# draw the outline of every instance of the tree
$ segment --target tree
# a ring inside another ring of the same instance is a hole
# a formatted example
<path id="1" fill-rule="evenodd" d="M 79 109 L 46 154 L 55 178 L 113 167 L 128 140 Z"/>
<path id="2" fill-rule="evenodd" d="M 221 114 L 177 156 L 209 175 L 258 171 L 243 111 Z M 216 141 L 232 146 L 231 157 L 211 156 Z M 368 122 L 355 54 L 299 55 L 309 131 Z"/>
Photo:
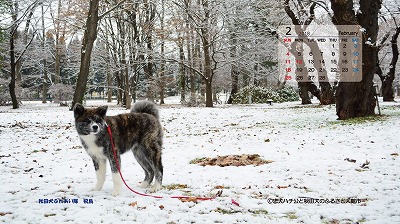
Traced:
<path id="1" fill-rule="evenodd" d="M 185 13 L 185 17 L 187 16 L 190 25 L 194 27 L 197 34 L 201 42 L 202 51 L 203 55 L 202 54 L 203 71 L 200 71 L 186 64 L 185 67 L 186 67 L 202 77 L 205 85 L 206 107 L 213 107 L 212 83 L 216 68 L 217 61 L 215 60 L 216 48 L 215 48 L 218 37 L 218 27 L 216 23 L 217 19 L 217 14 L 222 12 L 218 11 L 219 6 L 217 1 L 202 0 L 198 0 L 195 2 L 188 0 L 181 0 L 176 2 L 176 5 L 182 9 Z"/>
<path id="2" fill-rule="evenodd" d="M 377 72 L 381 79 L 382 83 L 382 89 L 383 101 L 394 101 L 393 80 L 394 82 L 396 65 L 399 57 L 399 50 L 397 42 L 400 32 L 400 26 L 396 28 L 395 32 L 392 36 L 390 43 L 392 50 L 392 59 L 389 66 L 389 70 L 386 75 L 384 75 L 380 72 L 379 71 Z M 380 71 L 380 66 L 379 69 Z"/>
<path id="3" fill-rule="evenodd" d="M 282 1 L 255 0 L 237 1 L 225 0 L 224 13 L 222 17 L 224 22 L 224 38 L 218 44 L 222 44 L 223 48 L 224 56 L 219 62 L 219 71 L 222 73 L 230 74 L 230 78 L 224 78 L 229 80 L 231 92 L 228 103 L 232 102 L 235 95 L 240 89 L 250 85 L 259 86 L 267 86 L 275 88 L 280 87 L 278 76 L 275 76 L 277 69 L 276 45 L 278 38 L 270 31 L 278 29 L 279 25 L 290 23 L 290 19 L 281 16 L 285 14 L 283 7 Z"/>
<path id="4" fill-rule="evenodd" d="M 378 15 L 382 2 L 381 0 L 364 0 L 359 2 L 359 10 L 355 11 L 353 0 L 340 0 L 342 1 L 331 0 L 331 8 L 334 14 L 333 15 L 332 20 L 335 25 L 346 25 L 359 24 L 362 28 L 364 32 L 364 37 L 362 41 L 362 80 L 359 82 L 340 82 L 337 88 L 336 95 L 336 112 L 339 119 L 342 120 L 357 117 L 362 117 L 374 115 L 374 111 L 376 104 L 374 97 L 373 77 L 376 72 L 376 63 L 370 63 L 377 61 L 378 53 L 377 49 L 373 43 L 376 43 L 379 28 L 378 23 Z"/>
<path id="5" fill-rule="evenodd" d="M 320 89 L 311 81 L 304 82 L 298 82 L 300 96 L 302 100 L 302 104 L 311 104 L 311 100 L 309 98 L 308 92 L 310 92 L 317 97 L 322 105 L 325 105 L 334 103 L 334 98 L 333 89 L 329 82 L 319 82 Z M 309 13 L 307 14 L 303 3 L 299 1 L 298 4 L 300 8 L 297 10 L 301 13 L 298 14 L 306 14 L 307 16 L 302 22 L 295 14 L 292 10 L 289 5 L 289 0 L 285 0 L 284 5 L 285 10 L 288 16 L 291 18 L 293 25 L 303 25 L 303 30 L 296 30 L 297 33 L 306 29 L 307 26 L 310 25 L 315 18 L 315 9 L 318 3 L 313 1 L 309 7 Z M 305 41 L 304 43 L 308 45 L 314 52 L 321 52 L 317 42 L 313 42 Z M 314 66 L 317 67 L 322 67 L 320 62 L 324 60 L 320 54 L 313 54 L 313 58 L 316 63 Z M 295 51 L 295 47 L 292 47 L 293 52 L 292 53 L 296 58 L 297 60 L 305 61 L 301 55 L 301 58 L 297 58 L 298 57 Z M 328 77 L 326 70 L 325 71 L 319 72 L 318 76 Z M 301 69 L 307 70 L 303 64 L 300 64 L 304 67 Z"/>
<path id="6" fill-rule="evenodd" d="M 98 12 L 99 8 L 99 0 L 91 0 L 89 6 L 89 11 L 86 23 L 86 27 L 82 43 L 81 56 L 81 61 L 80 70 L 77 81 L 73 99 L 72 104 L 71 111 L 76 103 L 82 103 L 86 89 L 86 86 L 88 78 L 89 72 L 91 55 L 93 47 L 94 42 L 97 36 L 97 25 L 99 18 Z"/>
<path id="7" fill-rule="evenodd" d="M 43 57 L 42 62 L 42 68 L 43 78 L 42 87 L 43 85 L 42 92 L 42 103 L 46 103 L 48 88 L 48 82 L 47 84 L 48 78 L 48 74 L 47 61 L 45 57 Z M 44 15 L 44 6 L 42 2 L 41 6 L 41 10 L 42 30 L 42 41 L 41 46 L 43 50 L 45 50 L 46 42 L 45 28 Z"/>
<path id="8" fill-rule="evenodd" d="M 19 104 L 17 98 L 15 90 L 16 84 L 17 69 L 17 65 L 18 59 L 16 59 L 15 52 L 15 43 L 18 25 L 17 21 L 18 11 L 18 3 L 13 1 L 11 5 L 10 5 L 13 23 L 11 27 L 10 38 L 10 49 L 10 68 L 11 80 L 9 84 L 9 89 L 12 102 L 13 106 L 13 110 L 19 108 Z"/>
<path id="9" fill-rule="evenodd" d="M 64 38 L 65 33 L 62 29 L 61 9 L 62 5 L 61 0 L 58 0 L 57 11 L 57 17 L 56 17 L 51 13 L 54 26 L 55 42 L 55 68 L 54 83 L 57 84 L 61 82 L 61 50 L 64 43 L 65 37 Z"/>
<path id="10" fill-rule="evenodd" d="M 9 89 L 10 95 L 12 102 L 13 109 L 19 108 L 19 104 L 16 93 L 16 82 L 18 74 L 18 65 L 28 47 L 32 43 L 33 37 L 29 43 L 28 42 L 22 51 L 16 54 L 16 49 L 15 44 L 17 39 L 18 29 L 19 25 L 24 19 L 27 15 L 32 15 L 37 3 L 37 0 L 28 5 L 25 12 L 21 13 L 23 15 L 20 15 L 19 2 L 11 0 L 7 2 L 9 12 L 11 15 L 11 24 L 9 28 L 9 45 L 10 67 L 10 75 L 11 79 L 9 85 Z"/>
<path id="11" fill-rule="evenodd" d="M 392 23 L 388 22 L 389 19 L 386 19 L 385 16 L 382 16 L 384 23 L 389 25 L 390 29 L 383 37 L 377 47 L 379 52 L 385 46 L 385 42 L 389 39 L 391 33 L 392 34 L 389 45 L 392 55 L 387 73 L 385 74 L 381 67 L 382 65 L 382 61 L 384 60 L 385 56 L 382 57 L 382 60 L 379 59 L 377 62 L 377 72 L 376 72 L 380 79 L 382 83 L 381 89 L 384 102 L 390 101 L 394 101 L 394 97 L 393 82 L 395 78 L 395 72 L 397 63 L 399 56 L 398 39 L 400 32 L 400 24 L 398 24 L 395 13 L 391 11 L 390 3 L 389 5 L 385 5 L 385 8 L 388 12 L 391 18 Z M 400 10 L 400 8 L 397 9 Z"/>
<path id="12" fill-rule="evenodd" d="M 157 31 L 158 37 L 161 40 L 160 47 L 161 64 L 160 68 L 158 86 L 160 93 L 160 105 L 165 104 L 164 100 L 165 98 L 165 80 L 166 70 L 165 49 L 166 36 L 165 31 L 165 0 L 161 0 L 160 24 L 160 28 L 158 32 Z"/>

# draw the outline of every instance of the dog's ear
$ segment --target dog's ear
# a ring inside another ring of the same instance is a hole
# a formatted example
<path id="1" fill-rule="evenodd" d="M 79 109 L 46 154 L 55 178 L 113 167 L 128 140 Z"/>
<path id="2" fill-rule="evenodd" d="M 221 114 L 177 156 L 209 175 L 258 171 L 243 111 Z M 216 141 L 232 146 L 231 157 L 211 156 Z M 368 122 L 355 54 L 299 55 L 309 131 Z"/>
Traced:
<path id="1" fill-rule="evenodd" d="M 83 106 L 81 104 L 77 103 L 76 103 L 73 110 L 74 111 L 74 115 L 75 119 L 83 115 L 85 110 Z"/>
<path id="2" fill-rule="evenodd" d="M 101 116 L 103 118 L 105 117 L 108 107 L 109 106 L 100 106 L 102 107 L 98 107 L 96 110 L 97 114 Z"/>

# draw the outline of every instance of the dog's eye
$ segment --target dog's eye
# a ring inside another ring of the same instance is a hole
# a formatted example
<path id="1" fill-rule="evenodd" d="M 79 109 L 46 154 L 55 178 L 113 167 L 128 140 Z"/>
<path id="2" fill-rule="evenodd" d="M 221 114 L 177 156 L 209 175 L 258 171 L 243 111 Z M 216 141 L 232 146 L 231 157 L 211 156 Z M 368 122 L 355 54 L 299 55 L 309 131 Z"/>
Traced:
<path id="1" fill-rule="evenodd" d="M 94 120 L 96 123 L 101 123 L 102 121 L 102 119 L 100 117 L 96 116 L 95 115 Z"/>

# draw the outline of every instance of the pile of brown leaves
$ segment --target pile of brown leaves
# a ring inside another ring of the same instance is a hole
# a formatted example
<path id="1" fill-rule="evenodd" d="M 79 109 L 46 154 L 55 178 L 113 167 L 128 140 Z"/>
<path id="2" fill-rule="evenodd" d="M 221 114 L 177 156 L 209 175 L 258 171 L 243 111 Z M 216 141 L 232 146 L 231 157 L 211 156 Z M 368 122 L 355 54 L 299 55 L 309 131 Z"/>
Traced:
<path id="1" fill-rule="evenodd" d="M 202 166 L 218 166 L 222 167 L 229 166 L 243 166 L 252 165 L 257 166 L 270 163 L 274 162 L 271 160 L 265 160 L 259 157 L 261 156 L 257 154 L 243 154 L 241 155 L 216 156 L 218 157 L 216 158 L 202 158 L 194 160 L 190 163 L 194 164 L 198 164 Z"/>

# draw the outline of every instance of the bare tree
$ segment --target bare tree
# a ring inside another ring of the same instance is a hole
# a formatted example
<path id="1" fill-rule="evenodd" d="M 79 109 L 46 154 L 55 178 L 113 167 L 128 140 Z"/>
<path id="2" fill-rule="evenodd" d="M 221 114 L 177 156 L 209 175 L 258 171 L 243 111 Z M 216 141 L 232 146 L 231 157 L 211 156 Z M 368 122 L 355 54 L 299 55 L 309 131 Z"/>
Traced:
<path id="1" fill-rule="evenodd" d="M 35 8 L 37 1 L 35 1 L 29 4 L 25 11 L 21 13 L 19 6 L 19 1 L 13 1 L 9 0 L 7 4 L 9 7 L 9 12 L 11 16 L 11 24 L 9 28 L 9 39 L 10 73 L 11 79 L 9 84 L 9 88 L 10 96 L 12 101 L 13 109 L 19 108 L 19 104 L 16 93 L 16 82 L 18 74 L 18 65 L 31 42 L 32 42 L 33 38 L 26 45 L 22 51 L 16 54 L 16 49 L 15 44 L 17 37 L 18 28 L 21 23 L 27 17 L 25 16 L 32 13 Z"/>
<path id="2" fill-rule="evenodd" d="M 309 98 L 308 92 L 310 92 L 317 97 L 322 105 L 325 105 L 334 103 L 334 98 L 333 89 L 329 82 L 319 82 L 320 88 L 319 90 L 312 81 L 307 81 L 305 82 L 298 82 L 300 96 L 302 100 L 302 104 L 311 104 L 311 100 Z M 315 9 L 318 3 L 314 2 L 310 3 L 309 12 L 304 20 L 300 20 L 292 10 L 289 4 L 289 0 L 285 0 L 284 4 L 284 8 L 287 14 L 291 18 L 293 25 L 303 25 L 303 30 L 296 30 L 297 33 L 306 29 L 307 26 L 310 25 L 315 18 Z M 313 58 L 316 63 L 313 65 L 316 67 L 322 67 L 320 62 L 323 61 L 322 55 L 317 54 L 313 54 Z M 320 52 L 319 45 L 315 42 L 305 41 L 304 43 L 308 45 L 315 52 Z M 301 1 L 298 1 L 298 5 L 301 9 L 298 9 L 301 14 L 305 14 L 305 7 Z M 325 69 L 324 71 L 319 72 L 318 76 L 327 77 L 327 73 Z M 295 57 L 299 57 L 296 52 L 292 52 Z M 301 69 L 306 69 L 304 64 L 299 65 L 304 67 Z M 295 58 L 298 60 L 305 61 L 301 58 Z M 293 46 L 292 49 L 296 49 Z"/>
<path id="3" fill-rule="evenodd" d="M 187 68 L 190 69 L 201 77 L 205 86 L 206 107 L 212 107 L 213 105 L 212 83 L 217 67 L 217 62 L 215 57 L 217 53 L 216 50 L 216 43 L 219 36 L 219 32 L 221 29 L 216 23 L 218 15 L 218 9 L 220 6 L 218 2 L 206 0 L 198 0 L 194 2 L 187 0 L 182 0 L 174 3 L 185 12 L 185 17 L 187 16 L 190 25 L 193 26 L 199 38 L 201 43 L 202 57 L 203 71 L 200 71 L 187 64 L 183 65 Z"/>
<path id="4" fill-rule="evenodd" d="M 377 47 L 380 52 L 382 48 L 386 46 L 385 42 L 389 39 L 390 35 L 392 34 L 389 45 L 392 55 L 387 73 L 385 75 L 381 67 L 381 61 L 383 61 L 384 57 L 380 60 L 377 61 L 377 74 L 382 82 L 382 86 L 381 91 L 382 91 L 383 101 L 394 101 L 394 93 L 393 84 L 395 77 L 395 72 L 397 63 L 399 56 L 398 39 L 400 32 L 400 24 L 398 24 L 397 19 L 395 13 L 391 11 L 390 5 L 385 5 L 385 8 L 391 18 L 386 20 L 385 16 L 382 16 L 383 21 L 389 26 L 389 30 L 383 37 Z M 400 11 L 400 7 L 396 10 Z M 387 22 L 391 20 L 391 23 Z"/>
<path id="5" fill-rule="evenodd" d="M 158 33 L 158 36 L 161 42 L 160 45 L 160 50 L 161 62 L 159 75 L 158 86 L 160 94 L 160 104 L 165 104 L 164 100 L 165 98 L 165 80 L 166 70 L 165 49 L 166 36 L 165 23 L 165 0 L 161 0 L 160 24 L 160 29 Z"/>
<path id="6" fill-rule="evenodd" d="M 54 26 L 55 40 L 55 68 L 54 83 L 57 84 L 61 82 L 61 50 L 64 43 L 65 37 L 64 38 L 65 33 L 62 28 L 61 8 L 62 4 L 61 0 L 58 0 L 57 7 L 57 14 L 56 18 L 52 12 L 51 14 Z"/>
<path id="7" fill-rule="evenodd" d="M 42 83 L 42 103 L 46 103 L 47 101 L 48 83 L 47 84 L 48 79 L 48 75 L 47 62 L 46 57 L 43 57 L 41 65 L 42 65 L 43 82 Z M 41 10 L 42 34 L 42 38 L 41 47 L 43 51 L 45 50 L 46 40 L 46 32 L 44 18 L 44 6 L 42 1 L 41 6 Z"/>
<path id="8" fill-rule="evenodd" d="M 81 63 L 80 70 L 77 81 L 71 109 L 72 110 L 75 103 L 82 103 L 86 89 L 86 86 L 88 78 L 89 72 L 91 55 L 93 47 L 94 42 L 97 36 L 97 25 L 99 18 L 98 12 L 99 6 L 99 0 L 90 0 L 89 11 L 86 23 L 86 28 L 83 39 L 82 43 L 81 56 Z"/>
<path id="9" fill-rule="evenodd" d="M 398 26 L 395 31 L 391 38 L 390 44 L 392 49 L 392 58 L 389 66 L 389 70 L 386 75 L 383 75 L 380 68 L 379 66 L 377 74 L 380 76 L 382 83 L 382 89 L 383 101 L 394 101 L 393 80 L 394 82 L 396 66 L 399 56 L 399 48 L 397 42 L 400 32 L 400 26 Z"/>

